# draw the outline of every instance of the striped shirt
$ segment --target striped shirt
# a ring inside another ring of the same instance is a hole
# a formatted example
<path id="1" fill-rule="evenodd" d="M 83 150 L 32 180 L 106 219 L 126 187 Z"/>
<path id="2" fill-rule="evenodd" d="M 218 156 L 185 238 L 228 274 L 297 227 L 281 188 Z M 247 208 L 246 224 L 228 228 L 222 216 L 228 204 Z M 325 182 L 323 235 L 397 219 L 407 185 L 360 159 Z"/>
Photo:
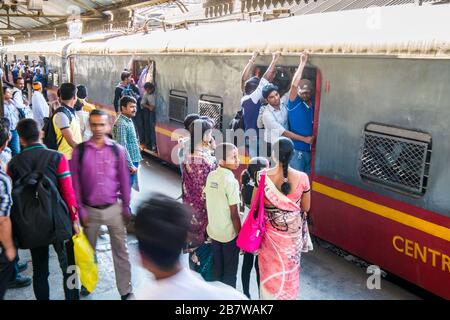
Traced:
<path id="1" fill-rule="evenodd" d="M 0 169 L 0 216 L 8 216 L 10 215 L 10 211 L 12 204 L 11 192 L 12 188 L 10 179 L 3 170 Z"/>
<path id="2" fill-rule="evenodd" d="M 142 158 L 140 151 L 139 143 L 134 125 L 132 119 L 120 114 L 115 123 L 113 129 L 113 139 L 117 141 L 121 145 L 125 148 L 126 152 L 126 158 L 129 168 L 134 167 L 133 163 L 140 162 Z"/>

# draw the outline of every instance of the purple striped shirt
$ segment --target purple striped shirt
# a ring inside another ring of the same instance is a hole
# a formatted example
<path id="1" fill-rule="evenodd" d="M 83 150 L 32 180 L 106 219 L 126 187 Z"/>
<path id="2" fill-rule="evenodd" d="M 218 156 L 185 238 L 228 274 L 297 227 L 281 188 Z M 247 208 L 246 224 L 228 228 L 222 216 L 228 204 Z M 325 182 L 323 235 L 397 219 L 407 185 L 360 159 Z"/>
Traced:
<path id="1" fill-rule="evenodd" d="M 121 198 L 124 214 L 129 214 L 130 194 L 130 172 L 126 160 L 125 149 L 117 143 L 116 145 L 119 151 L 119 157 L 116 156 L 112 147 L 113 141 L 105 137 L 106 143 L 99 149 L 92 140 L 87 141 L 85 144 L 83 157 L 80 170 L 78 158 L 79 148 L 74 148 L 72 159 L 70 164 L 72 173 L 73 183 L 79 207 L 79 214 L 84 217 L 87 215 L 86 206 L 100 206 L 114 204 Z"/>

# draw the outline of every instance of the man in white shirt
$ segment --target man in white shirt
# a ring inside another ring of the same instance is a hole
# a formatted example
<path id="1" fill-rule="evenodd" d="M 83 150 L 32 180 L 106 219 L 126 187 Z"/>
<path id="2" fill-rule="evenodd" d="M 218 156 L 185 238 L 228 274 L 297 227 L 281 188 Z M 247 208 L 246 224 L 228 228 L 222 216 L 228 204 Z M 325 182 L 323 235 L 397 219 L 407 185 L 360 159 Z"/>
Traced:
<path id="1" fill-rule="evenodd" d="M 135 229 L 143 266 L 154 275 L 155 281 L 144 287 L 136 293 L 134 298 L 138 300 L 247 300 L 246 296 L 227 285 L 216 282 L 205 282 L 201 277 L 190 270 L 181 266 L 180 261 L 180 254 L 185 246 L 187 235 L 190 225 L 190 219 L 191 215 L 187 206 L 161 194 L 154 194 L 151 198 L 143 203 L 138 211 L 135 224 Z"/>
<path id="2" fill-rule="evenodd" d="M 264 141 L 268 144 L 267 149 L 269 154 L 271 151 L 271 146 L 276 140 L 282 136 L 284 136 L 293 140 L 302 141 L 306 142 L 308 138 L 294 133 L 288 130 L 288 111 L 285 105 L 281 104 L 280 96 L 278 91 L 278 87 L 272 84 L 268 84 L 262 89 L 263 97 L 266 99 L 268 103 L 263 115 L 263 121 L 265 130 L 264 135 Z M 270 157 L 270 154 L 266 155 Z"/>
<path id="3" fill-rule="evenodd" d="M 17 107 L 20 108 L 24 109 L 28 106 L 28 102 L 23 96 L 22 91 L 24 90 L 25 84 L 24 79 L 20 77 L 19 77 L 14 80 L 14 86 L 12 94 L 13 94 L 13 97 L 12 97 L 15 102 Z"/>
<path id="4" fill-rule="evenodd" d="M 241 88 L 244 95 L 241 100 L 241 109 L 243 112 L 245 131 L 248 138 L 247 147 L 248 153 L 251 158 L 256 157 L 258 154 L 265 153 L 261 145 L 259 133 L 259 129 L 257 123 L 258 116 L 261 108 L 262 90 L 263 87 L 273 80 L 276 73 L 276 65 L 281 55 L 279 52 L 273 54 L 271 63 L 260 80 L 257 76 L 249 78 L 258 53 L 254 52 L 252 57 L 249 61 L 243 72 L 241 83 Z"/>
<path id="5" fill-rule="evenodd" d="M 33 117 L 36 121 L 40 130 L 43 128 L 44 124 L 44 118 L 48 118 L 49 116 L 49 107 L 42 93 L 42 84 L 39 82 L 34 82 L 33 85 L 33 89 L 34 91 L 32 97 L 32 105 Z"/>

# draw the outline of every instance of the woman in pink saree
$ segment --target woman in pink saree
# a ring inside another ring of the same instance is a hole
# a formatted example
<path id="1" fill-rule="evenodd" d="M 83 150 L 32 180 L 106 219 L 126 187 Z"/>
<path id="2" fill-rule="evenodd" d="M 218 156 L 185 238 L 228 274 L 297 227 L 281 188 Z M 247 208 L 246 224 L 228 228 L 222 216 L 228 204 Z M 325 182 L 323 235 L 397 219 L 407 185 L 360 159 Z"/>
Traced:
<path id="1" fill-rule="evenodd" d="M 300 262 L 301 253 L 312 250 L 306 218 L 306 214 L 310 208 L 310 186 L 308 176 L 304 173 L 290 168 L 289 164 L 294 152 L 294 145 L 290 139 L 282 137 L 273 146 L 272 156 L 277 165 L 273 168 L 268 170 L 264 187 L 265 195 L 265 211 L 266 231 L 259 251 L 260 285 L 260 299 L 271 300 L 293 300 L 297 299 L 299 288 Z"/>

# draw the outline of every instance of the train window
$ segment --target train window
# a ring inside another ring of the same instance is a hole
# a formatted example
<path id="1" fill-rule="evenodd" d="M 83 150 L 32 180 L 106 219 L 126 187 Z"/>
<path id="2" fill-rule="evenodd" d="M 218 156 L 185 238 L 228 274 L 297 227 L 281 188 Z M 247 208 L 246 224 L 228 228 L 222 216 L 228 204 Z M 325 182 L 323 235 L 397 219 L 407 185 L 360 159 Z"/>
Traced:
<path id="1" fill-rule="evenodd" d="M 143 76 L 143 72 L 145 71 L 145 78 L 144 82 L 149 82 L 155 84 L 155 62 L 152 60 L 136 60 L 134 61 L 133 62 L 133 71 L 132 69 L 134 79 L 137 81 Z"/>
<path id="2" fill-rule="evenodd" d="M 202 94 L 200 97 L 198 104 L 198 111 L 199 115 L 203 116 L 207 116 L 214 120 L 216 124 L 215 128 L 222 131 L 223 119 L 223 101 L 221 97 L 212 95 Z"/>
<path id="3" fill-rule="evenodd" d="M 172 89 L 169 93 L 169 119 L 178 122 L 183 123 L 185 118 L 187 114 L 188 99 L 186 91 Z"/>
<path id="4" fill-rule="evenodd" d="M 359 171 L 361 178 L 376 183 L 393 190 L 412 195 L 420 196 L 425 194 L 427 188 L 430 165 L 431 153 L 431 136 L 426 133 L 398 128 L 374 123 L 370 123 L 366 127 L 363 134 L 363 139 Z"/>

